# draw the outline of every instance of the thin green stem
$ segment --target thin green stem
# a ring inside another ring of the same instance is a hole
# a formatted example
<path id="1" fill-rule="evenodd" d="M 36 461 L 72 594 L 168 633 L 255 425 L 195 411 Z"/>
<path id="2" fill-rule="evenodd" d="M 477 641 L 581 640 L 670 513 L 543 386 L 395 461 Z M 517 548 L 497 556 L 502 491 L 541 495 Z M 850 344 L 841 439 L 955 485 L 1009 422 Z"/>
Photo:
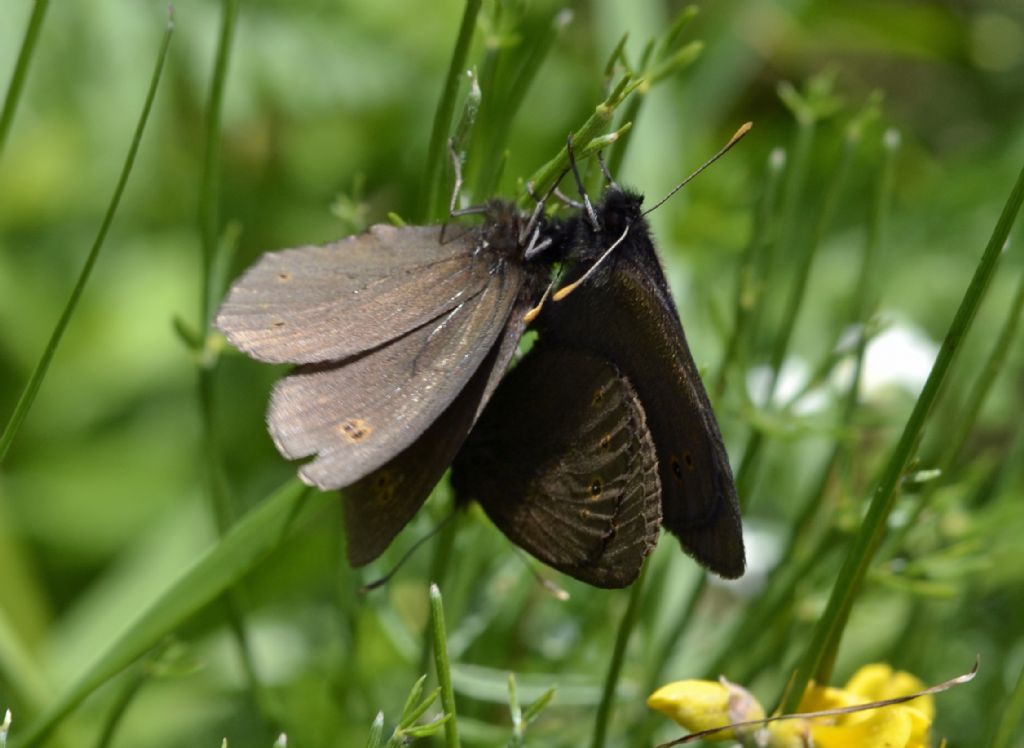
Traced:
<path id="1" fill-rule="evenodd" d="M 446 744 L 448 748 L 459 748 L 460 744 L 456 714 L 456 708 L 448 652 L 442 596 L 437 585 L 432 583 L 429 590 L 434 658 L 438 681 L 441 691 L 441 700 L 445 715 L 450 715 L 445 723 Z"/>
<path id="2" fill-rule="evenodd" d="M 602 143 L 601 147 L 608 145 L 599 139 L 599 134 L 605 130 L 611 122 L 617 109 L 643 81 L 634 81 L 630 76 L 626 74 L 608 95 L 595 109 L 589 118 L 573 134 L 573 141 L 577 149 L 575 154 L 578 162 L 592 148 L 591 141 L 596 140 Z M 532 185 L 535 194 L 545 194 L 568 168 L 569 161 L 567 147 L 562 147 L 557 155 L 535 172 L 529 181 Z M 524 196 L 524 202 L 529 196 Z"/>
<path id="3" fill-rule="evenodd" d="M 850 306 L 849 319 L 853 322 L 864 323 L 872 312 L 879 292 L 871 287 L 876 274 L 877 261 L 886 235 L 892 202 L 896 160 L 901 146 L 901 138 L 898 130 L 890 129 L 884 133 L 882 140 L 883 144 L 882 160 L 868 222 L 868 229 L 865 251 L 853 299 Z"/>
<path id="4" fill-rule="evenodd" d="M 847 137 L 844 141 L 844 146 L 838 167 L 834 171 L 815 226 L 813 236 L 802 256 L 784 311 L 778 335 L 775 341 L 770 360 L 771 378 L 768 394 L 769 401 L 774 395 L 783 364 L 788 351 L 799 313 L 804 301 L 813 263 L 825 235 L 830 227 L 847 182 L 851 166 L 860 144 L 859 138 Z"/>
<path id="5" fill-rule="evenodd" d="M 860 270 L 847 315 L 847 323 L 867 326 L 879 292 L 872 287 L 873 279 L 877 277 L 876 267 L 891 204 L 896 159 L 901 143 L 899 132 L 891 128 L 883 135 L 883 156 L 868 220 L 867 238 Z M 814 388 L 824 382 L 842 357 L 838 340 L 826 353 L 805 384 L 787 401 L 786 408 L 790 407 Z M 866 343 L 867 329 L 862 333 L 862 341 Z"/>
<path id="6" fill-rule="evenodd" d="M 887 134 L 885 154 L 878 181 L 857 283 L 851 302 L 851 320 L 862 325 L 855 352 L 853 376 L 847 390 L 838 424 L 838 430 L 841 435 L 852 425 L 857 409 L 868 341 L 866 323 L 871 312 L 874 295 L 872 280 L 892 197 L 893 168 L 895 151 L 898 141 Z M 829 457 L 803 503 L 782 558 L 787 559 L 794 553 L 796 544 L 806 533 L 821 507 L 836 469 L 849 447 L 845 440 L 840 438 L 833 447 Z"/>
<path id="7" fill-rule="evenodd" d="M 703 50 L 703 43 L 698 41 L 686 45 L 680 49 L 674 49 L 673 45 L 683 30 L 698 15 L 698 7 L 691 5 L 683 8 L 670 25 L 668 31 L 658 39 L 651 38 L 645 48 L 639 64 L 640 72 L 635 75 L 645 81 L 637 90 L 637 94 L 629 100 L 618 120 L 621 126 L 627 123 L 635 124 L 646 96 L 654 85 L 674 73 L 689 66 L 698 58 Z M 609 172 L 613 175 L 619 174 L 631 139 L 631 131 L 624 134 L 610 154 L 608 161 Z M 625 60 L 623 50 L 626 40 L 625 34 L 611 55 L 606 68 L 606 75 L 614 71 L 616 60 Z M 629 68 L 631 74 L 636 72 Z"/>
<path id="8" fill-rule="evenodd" d="M 127 681 L 117 695 L 113 706 L 107 715 L 96 743 L 97 748 L 106 748 L 112 743 L 118 727 L 128 708 L 151 675 L 149 668 L 143 662 L 134 672 L 130 674 Z"/>
<path id="9" fill-rule="evenodd" d="M 653 657 L 648 659 L 648 676 L 645 682 L 644 694 L 652 693 L 661 683 L 664 677 L 666 668 L 676 648 L 687 632 L 699 606 L 698 605 L 708 584 L 709 579 L 707 571 L 702 571 L 698 579 L 689 593 L 673 623 L 666 627 L 667 634 Z M 652 714 L 639 728 L 637 743 L 645 745 L 651 743 L 651 738 L 660 721 L 655 719 Z"/>
<path id="10" fill-rule="evenodd" d="M 223 101 L 227 72 L 238 15 L 239 0 L 223 0 L 223 14 L 209 99 L 207 103 L 205 122 L 205 144 L 203 166 L 200 189 L 199 222 L 202 258 L 202 281 L 199 324 L 201 331 L 208 328 L 215 295 L 221 290 L 212 288 L 212 272 L 218 244 L 219 226 L 220 150 Z"/>
<path id="11" fill-rule="evenodd" d="M 458 88 L 465 66 L 470 44 L 472 40 L 482 0 L 466 0 L 466 5 L 445 83 L 435 116 L 429 143 L 422 193 L 424 198 L 418 215 L 422 223 L 435 216 L 435 211 L 441 210 L 441 164 L 447 149 L 446 145 L 453 118 Z"/>
<path id="12" fill-rule="evenodd" d="M 7 138 L 27 75 L 30 62 L 32 58 L 47 9 L 49 5 L 49 0 L 36 0 L 23 39 L 22 44 L 8 88 L 3 107 L 0 111 L 0 155 L 2 155 Z"/>
<path id="13" fill-rule="evenodd" d="M 629 640 L 635 624 L 642 596 L 647 567 L 645 563 L 644 568 L 632 587 L 626 610 L 620 622 L 599 705 L 597 710 L 591 748 L 603 748 L 606 741 L 609 722 Z"/>
<path id="14" fill-rule="evenodd" d="M 330 494 L 315 493 L 294 479 L 269 496 L 236 523 L 226 535 L 205 553 L 154 601 L 141 611 L 82 674 L 64 691 L 38 720 L 30 725 L 18 745 L 22 748 L 41 744 L 65 717 L 98 688 L 159 643 L 191 616 L 222 596 L 224 592 L 262 561 L 286 539 L 334 498 Z"/>
<path id="15" fill-rule="evenodd" d="M 445 584 L 448 575 L 457 526 L 457 518 L 453 518 L 453 520 L 445 523 L 442 527 L 436 542 L 429 569 L 429 578 L 437 585 Z M 424 633 L 420 659 L 419 672 L 427 672 L 433 644 L 433 631 L 428 628 Z"/>
<path id="16" fill-rule="evenodd" d="M 1018 727 L 1024 719 L 1024 667 L 1022 667 L 1015 686 L 1002 712 L 990 748 L 1010 748 Z"/>
<path id="17" fill-rule="evenodd" d="M 1004 245 L 1024 199 L 1024 169 L 1022 169 L 948 331 L 925 385 L 885 468 L 859 532 L 856 536 L 834 586 L 826 608 L 814 631 L 812 640 L 798 669 L 783 707 L 783 712 L 794 712 L 811 678 L 826 684 L 832 673 L 822 671 L 821 666 L 837 651 L 842 634 L 842 624 L 862 584 L 874 554 L 884 534 L 887 520 L 895 502 L 899 480 L 918 443 L 924 425 L 986 292 L 996 268 Z"/>
<path id="18" fill-rule="evenodd" d="M 76 308 L 105 240 L 130 175 L 156 93 L 174 28 L 173 17 L 168 21 L 141 115 L 138 121 L 128 153 L 113 194 L 97 235 L 63 311 L 39 360 L 0 438 L 0 463 L 2 463 L 17 433 L 24 421 L 36 397 L 67 326 Z"/>
<path id="19" fill-rule="evenodd" d="M 730 665 L 738 655 L 745 655 L 759 634 L 781 615 L 786 608 L 792 606 L 798 587 L 814 569 L 820 566 L 836 544 L 836 536 L 831 533 L 824 533 L 810 552 L 781 556 L 787 560 L 772 576 L 768 587 L 758 598 L 754 604 L 745 610 L 728 637 L 724 641 L 705 673 L 707 677 L 714 678 L 727 673 L 732 679 L 738 680 Z M 792 540 L 787 552 L 794 546 Z"/>
<path id="20" fill-rule="evenodd" d="M 221 184 L 221 125 L 226 82 L 239 11 L 239 0 L 224 0 L 222 4 L 222 19 L 205 120 L 205 143 L 198 216 L 201 252 L 200 328 L 203 332 L 202 353 L 206 353 L 210 337 L 210 319 L 212 306 L 222 290 L 217 286 L 215 269 L 218 255 L 230 251 L 229 243 L 219 241 L 220 227 L 219 195 Z M 223 537 L 233 523 L 233 513 L 227 481 L 222 471 L 220 441 L 215 417 L 216 407 L 215 389 L 219 358 L 201 354 L 197 374 L 197 393 L 202 429 L 201 458 L 203 462 L 207 497 L 210 502 L 219 537 Z M 271 727 L 274 723 L 264 690 L 257 674 L 243 613 L 244 605 L 240 589 L 234 587 L 226 591 L 223 601 L 228 624 L 236 643 L 239 659 L 258 708 Z"/>
<path id="21" fill-rule="evenodd" d="M 1022 276 L 999 335 L 982 369 L 969 394 L 965 405 L 957 417 L 952 436 L 944 442 L 945 447 L 935 464 L 942 478 L 926 485 L 916 498 L 908 519 L 888 545 L 887 556 L 902 551 L 907 536 L 928 505 L 937 488 L 946 483 L 946 478 L 956 462 L 977 420 L 997 376 L 1004 366 L 1019 329 L 1022 313 L 1024 309 L 1024 276 Z"/>
<path id="22" fill-rule="evenodd" d="M 561 36 L 572 17 L 570 13 L 560 9 L 542 32 L 537 34 L 506 91 L 499 94 L 492 90 L 484 105 L 488 118 L 488 132 L 487 155 L 477 173 L 478 177 L 475 182 L 475 199 L 480 202 L 493 194 L 498 185 L 501 173 L 501 163 L 512 125 L 530 88 L 552 48 Z"/>
<path id="23" fill-rule="evenodd" d="M 367 739 L 366 748 L 380 748 L 382 741 L 384 721 L 384 717 L 383 712 L 378 712 L 371 726 Z"/>
<path id="24" fill-rule="evenodd" d="M 758 305 L 762 290 L 756 278 L 756 270 L 761 254 L 770 245 L 773 219 L 776 215 L 779 191 L 786 160 L 784 149 L 776 148 L 769 156 L 763 188 L 755 213 L 750 239 L 744 252 L 738 273 L 734 301 L 734 324 L 715 378 L 715 390 L 718 396 L 723 395 L 728 371 L 746 337 L 747 330 L 753 313 Z"/>
<path id="25" fill-rule="evenodd" d="M 793 157 L 783 184 L 779 221 L 779 231 L 774 241 L 767 244 L 762 254 L 765 269 L 770 271 L 777 246 L 790 247 L 795 246 L 797 218 L 810 166 L 810 157 L 816 135 L 816 120 L 812 118 L 800 118 L 795 142 L 792 149 Z M 737 491 L 744 509 L 748 504 L 753 484 L 755 468 L 765 436 L 761 429 L 755 429 L 748 438 L 736 476 Z M 770 405 L 778 372 L 772 372 L 772 384 L 765 399 Z M 790 334 L 781 330 L 776 337 L 776 351 L 782 347 L 777 343 Z M 763 310 L 761 304 L 756 304 L 750 314 L 755 315 Z M 756 300 L 762 303 L 766 296 L 761 293 Z M 793 291 L 797 290 L 797 284 L 793 284 Z"/>
<path id="26" fill-rule="evenodd" d="M 653 691 L 661 681 L 666 666 L 679 641 L 687 632 L 692 621 L 704 592 L 707 588 L 709 580 L 708 573 L 702 570 L 700 576 L 687 597 L 673 625 L 667 627 L 668 633 L 654 660 L 654 666 L 650 669 L 651 674 L 647 682 L 648 691 Z"/>

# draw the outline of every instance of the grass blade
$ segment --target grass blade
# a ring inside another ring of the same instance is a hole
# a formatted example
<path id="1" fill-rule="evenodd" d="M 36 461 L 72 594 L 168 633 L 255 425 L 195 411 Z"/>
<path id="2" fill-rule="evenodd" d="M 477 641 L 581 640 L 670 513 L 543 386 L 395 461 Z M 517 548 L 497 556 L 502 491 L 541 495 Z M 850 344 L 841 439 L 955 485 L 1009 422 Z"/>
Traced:
<path id="1" fill-rule="evenodd" d="M 168 22 L 143 108 L 122 170 L 99 231 L 64 309 L 38 362 L 0 438 L 0 463 L 2 463 L 19 429 L 25 420 L 39 390 L 65 330 L 76 308 L 108 232 L 132 169 L 150 111 L 153 103 L 174 28 L 173 16 Z"/>
<path id="2" fill-rule="evenodd" d="M 209 325 L 211 309 L 220 289 L 212 288 L 212 269 L 217 251 L 219 234 L 220 136 L 224 93 L 227 70 L 238 16 L 239 0 L 224 0 L 222 21 L 205 121 L 205 145 L 199 204 L 199 221 L 202 257 L 202 287 L 200 329 L 206 329 Z"/>
<path id="3" fill-rule="evenodd" d="M 429 143 L 422 193 L 424 197 L 420 209 L 420 220 L 425 223 L 440 207 L 441 162 L 447 150 L 446 145 L 455 107 L 455 100 L 479 13 L 483 0 L 467 0 L 466 5 L 445 83 L 435 116 Z"/>
<path id="4" fill-rule="evenodd" d="M 371 726 L 367 739 L 366 748 L 380 748 L 382 741 L 384 716 L 382 712 L 378 712 Z"/>
<path id="5" fill-rule="evenodd" d="M 5 144 L 27 75 L 28 69 L 50 0 L 36 0 L 23 40 L 0 115 L 0 155 L 2 155 Z"/>
<path id="6" fill-rule="evenodd" d="M 239 0 L 225 0 L 222 4 L 222 18 L 205 120 L 205 143 L 198 218 L 201 251 L 200 294 L 200 328 L 203 338 L 199 348 L 205 352 L 209 350 L 211 311 L 222 291 L 216 268 L 227 264 L 217 261 L 232 252 L 238 232 L 237 227 L 229 228 L 227 241 L 218 241 L 221 234 L 219 210 L 221 129 L 224 96 L 227 74 L 239 11 Z M 198 357 L 197 395 L 202 427 L 201 450 L 205 488 L 219 535 L 223 536 L 234 519 L 227 482 L 222 470 L 220 441 L 215 422 L 215 379 L 220 357 L 203 355 Z M 273 732 L 274 722 L 264 689 L 258 677 L 245 622 L 241 591 L 232 587 L 223 595 L 228 624 L 235 642 L 242 668 L 261 713 Z"/>
<path id="7" fill-rule="evenodd" d="M 501 165 L 508 142 L 510 131 L 523 102 L 551 49 L 560 38 L 572 19 L 572 12 L 563 9 L 557 12 L 540 34 L 532 34 L 531 44 L 512 81 L 502 92 L 489 91 L 490 97 L 484 107 L 487 121 L 487 131 L 486 155 L 477 171 L 473 196 L 476 201 L 483 201 L 493 194 L 498 186 L 502 170 Z M 500 111 L 497 105 L 500 100 Z"/>
<path id="8" fill-rule="evenodd" d="M 433 637 L 433 649 L 438 680 L 441 690 L 441 701 L 447 719 L 444 724 L 447 748 L 459 748 L 460 743 L 456 715 L 455 703 L 448 652 L 442 595 L 436 584 L 431 584 L 429 593 L 431 614 L 430 618 Z"/>
<path id="9" fill-rule="evenodd" d="M 1012 745 L 1011 741 L 1018 726 L 1024 718 L 1024 667 L 1022 667 L 1014 689 L 1010 696 L 1009 700 L 1002 712 L 1002 716 L 1000 720 L 991 744 L 992 748 L 1010 748 Z"/>
<path id="10" fill-rule="evenodd" d="M 946 335 L 924 387 L 885 468 L 866 515 L 836 581 L 825 610 L 814 631 L 812 640 L 796 673 L 782 707 L 784 714 L 795 711 L 811 677 L 822 683 L 828 683 L 831 658 L 837 649 L 842 633 L 842 627 L 885 530 L 886 522 L 895 502 L 898 482 L 917 445 L 923 427 L 987 290 L 1010 231 L 1024 200 L 1024 169 L 1022 169 Z"/>
<path id="11" fill-rule="evenodd" d="M 913 506 L 897 534 L 887 541 L 883 556 L 890 557 L 902 552 L 907 538 L 938 489 L 948 484 L 950 472 L 957 461 L 973 429 L 997 376 L 1004 366 L 1017 334 L 1024 308 L 1024 275 L 1020 280 L 1002 328 L 977 379 L 971 389 L 964 406 L 957 416 L 952 436 L 945 442 L 945 446 L 934 464 L 934 469 L 939 471 L 940 479 L 930 482 L 915 498 Z"/>
<path id="12" fill-rule="evenodd" d="M 23 748 L 40 744 L 62 719 L 95 690 L 157 644 L 192 615 L 217 598 L 261 561 L 312 514 L 335 499 L 333 494 L 311 492 L 296 481 L 289 481 L 233 526 L 229 532 L 130 624 L 80 677 L 65 691 L 39 720 L 32 724 L 19 745 Z"/>
<path id="13" fill-rule="evenodd" d="M 786 151 L 781 148 L 775 148 L 768 159 L 764 184 L 754 212 L 751 235 L 741 260 L 735 289 L 733 326 L 715 377 L 715 393 L 720 398 L 724 393 L 729 369 L 736 358 L 741 346 L 747 339 L 747 331 L 752 320 L 758 298 L 764 290 L 757 278 L 756 268 L 763 250 L 770 244 L 773 221 L 777 211 L 777 202 L 781 180 L 786 162 Z"/>
<path id="14" fill-rule="evenodd" d="M 608 725 L 615 695 L 629 639 L 633 630 L 639 608 L 647 570 L 646 563 L 640 575 L 633 584 L 626 610 L 620 623 L 596 716 L 591 748 L 603 748 L 606 742 Z"/>

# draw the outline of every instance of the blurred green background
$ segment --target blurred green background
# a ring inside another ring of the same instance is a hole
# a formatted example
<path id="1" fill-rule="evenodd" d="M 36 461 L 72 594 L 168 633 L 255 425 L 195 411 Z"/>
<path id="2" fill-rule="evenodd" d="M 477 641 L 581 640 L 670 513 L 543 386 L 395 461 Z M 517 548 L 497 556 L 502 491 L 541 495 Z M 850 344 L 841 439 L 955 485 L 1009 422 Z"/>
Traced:
<path id="1" fill-rule="evenodd" d="M 900 431 L 1024 157 L 1024 3 L 1007 1 L 731 1 L 707 2 L 681 39 L 706 45 L 696 63 L 651 87 L 638 116 L 617 179 L 658 199 L 749 119 L 755 130 L 726 158 L 651 217 L 695 358 L 707 376 L 735 469 L 757 428 L 764 446 L 745 483 L 750 571 L 742 582 L 705 587 L 684 630 L 679 621 L 701 573 L 668 537 L 653 556 L 607 744 L 637 747 L 679 735 L 679 729 L 645 710 L 646 693 L 664 681 L 704 675 L 713 662 L 771 704 L 806 644 L 878 469 Z M 136 615 L 217 539 L 206 487 L 195 355 L 175 332 L 174 318 L 196 329 L 201 288 L 199 216 L 207 102 L 223 8 L 214 1 L 175 2 L 176 33 L 133 173 L 101 256 L 28 418 L 0 469 L 0 707 L 13 709 L 15 739 Z M 463 11 L 460 2 L 242 0 L 226 81 L 221 143 L 218 229 L 239 237 L 229 277 L 267 249 L 332 240 L 388 218 L 418 216 L 428 138 Z M 238 593 L 258 688 L 253 688 L 220 602 L 188 620 L 157 655 L 96 691 L 65 723 L 54 745 L 92 745 L 124 694 L 134 693 L 110 745 L 268 746 L 281 730 L 295 746 L 361 746 L 378 709 L 390 731 L 419 673 L 432 549 L 422 549 L 388 586 L 363 598 L 356 588 L 385 571 L 449 510 L 443 486 L 381 561 L 357 573 L 346 567 L 337 501 L 248 574 Z M 1014 340 L 962 452 L 938 482 L 910 485 L 891 523 L 899 535 L 921 490 L 931 498 L 898 548 L 880 557 L 854 612 L 836 671 L 838 684 L 865 661 L 886 660 L 933 683 L 965 671 L 979 652 L 983 668 L 976 681 L 939 698 L 935 734 L 958 746 L 987 745 L 1024 664 L 1024 486 L 1020 429 L 1024 384 L 1020 340 Z M 0 419 L 6 422 L 65 304 L 109 201 L 138 116 L 167 18 L 163 3 L 95 0 L 50 6 L 0 163 Z M 559 578 L 573 598 L 560 603 L 538 586 L 512 548 L 477 510 L 460 518 L 444 592 L 464 744 L 504 745 L 509 737 L 506 672 L 516 672 L 524 704 L 554 685 L 559 694 L 528 733 L 528 746 L 586 744 L 627 591 L 599 591 Z M 467 165 L 471 188 L 498 181 L 496 193 L 512 197 L 604 98 L 608 56 L 624 33 L 633 62 L 684 6 L 673 2 L 537 2 L 485 2 L 468 60 L 480 70 L 496 64 L 496 93 L 488 90 Z M 295 473 L 273 447 L 262 423 L 269 388 L 282 372 L 225 350 L 215 374 L 217 447 L 234 515 L 240 517 Z M 767 228 L 755 220 L 775 148 L 792 158 L 799 129 L 777 86 L 825 86 L 803 186 L 792 187 L 792 225 L 780 217 L 751 287 L 763 305 L 717 387 L 744 252 Z M 935 467 L 962 418 L 969 393 L 1011 308 L 1023 265 L 1012 241 L 920 450 L 919 470 Z M 845 450 L 808 536 L 833 539 L 798 558 L 806 572 L 750 640 L 729 640 L 773 576 L 802 505 L 836 442 Z M 828 355 L 842 336 L 871 225 L 881 228 L 870 288 L 878 323 L 856 420 L 837 426 L 850 361 Z M 803 252 L 820 238 L 776 394 L 808 392 L 790 407 L 760 401 L 757 394 Z M 0 84 L 13 70 L 33 2 L 9 0 L 0 5 Z M 508 74 L 547 37 L 551 45 L 518 110 L 507 108 Z M 887 130 L 899 134 L 887 219 L 871 224 Z M 830 221 L 819 220 L 853 121 L 864 126 Z M 830 364 L 820 382 L 806 379 L 822 360 Z M 499 179 L 489 160 L 507 150 Z"/>

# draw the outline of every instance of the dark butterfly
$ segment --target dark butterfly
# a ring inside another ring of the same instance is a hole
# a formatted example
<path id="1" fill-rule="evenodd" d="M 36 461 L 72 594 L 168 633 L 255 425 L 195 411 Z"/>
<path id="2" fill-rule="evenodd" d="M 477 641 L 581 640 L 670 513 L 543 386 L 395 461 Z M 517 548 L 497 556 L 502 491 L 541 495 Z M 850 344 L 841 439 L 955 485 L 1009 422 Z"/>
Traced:
<path id="1" fill-rule="evenodd" d="M 644 220 L 640 196 L 611 187 L 598 207 L 561 222 L 521 214 L 510 203 L 492 202 L 481 225 L 445 242 L 442 228 L 374 226 L 368 233 L 333 244 L 267 253 L 234 284 L 217 317 L 217 325 L 237 347 L 259 360 L 300 364 L 274 390 L 267 422 L 281 454 L 292 459 L 316 455 L 298 471 L 305 481 L 324 490 L 343 488 L 349 560 L 356 567 L 377 558 L 418 510 L 454 458 L 453 483 L 460 501 L 476 499 L 510 539 L 552 566 L 598 587 L 621 587 L 634 580 L 664 524 L 702 564 L 727 578 L 741 575 L 744 563 L 738 504 L 723 444 Z M 537 323 L 541 339 L 502 382 L 531 312 L 539 310 L 554 262 L 567 261 L 572 295 L 543 306 Z"/>
<path id="2" fill-rule="evenodd" d="M 267 424 L 280 453 L 291 459 L 315 456 L 298 470 L 302 480 L 323 490 L 343 488 L 349 561 L 358 566 L 376 558 L 418 510 L 451 461 L 508 365 L 526 325 L 525 313 L 538 302 L 552 269 L 546 218 L 528 218 L 507 202 L 491 202 L 481 225 L 445 239 L 442 227 L 374 226 L 366 233 L 324 246 L 307 246 L 265 254 L 234 283 L 215 320 L 233 345 L 260 361 L 300 365 L 274 387 Z"/>
<path id="3" fill-rule="evenodd" d="M 546 563 L 581 580 L 602 587 L 623 587 L 634 580 L 657 540 L 659 520 L 697 561 L 722 577 L 734 578 L 743 574 L 745 562 L 739 506 L 728 459 L 712 408 L 691 354 L 641 207 L 642 197 L 612 184 L 595 210 L 589 206 L 558 231 L 569 263 L 569 293 L 545 306 L 536 323 L 541 339 L 501 384 L 453 464 L 453 483 L 460 501 L 476 499 L 505 535 Z"/>

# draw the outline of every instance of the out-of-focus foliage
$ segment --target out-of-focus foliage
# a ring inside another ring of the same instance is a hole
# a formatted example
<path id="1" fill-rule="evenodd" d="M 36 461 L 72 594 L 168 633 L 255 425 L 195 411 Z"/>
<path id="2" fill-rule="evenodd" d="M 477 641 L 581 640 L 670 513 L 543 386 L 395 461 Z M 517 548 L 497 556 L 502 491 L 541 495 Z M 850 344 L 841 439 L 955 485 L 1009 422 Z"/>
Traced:
<path id="1" fill-rule="evenodd" d="M 676 628 L 700 573 L 667 536 L 653 556 L 610 727 L 609 746 L 649 745 L 678 733 L 643 707 L 651 685 L 705 675 L 713 665 L 769 702 L 780 691 L 819 613 L 879 468 L 902 426 L 1024 157 L 1024 5 L 1005 1 L 731 0 L 707 3 L 683 34 L 706 45 L 696 63 L 650 89 L 634 126 L 618 179 L 658 199 L 748 119 L 756 125 L 742 145 L 651 217 L 695 358 L 706 373 L 735 469 L 756 426 L 765 440 L 745 486 L 750 570 L 741 582 L 707 586 L 685 631 Z M 198 220 L 206 106 L 221 18 L 220 2 L 184 0 L 175 4 L 177 31 L 140 153 L 107 243 L 28 419 L 0 469 L 0 707 L 14 710 L 13 738 L 217 537 L 205 488 L 194 355 L 175 333 L 175 317 L 196 328 L 201 284 Z M 326 241 L 419 209 L 428 137 L 463 10 L 461 2 L 242 0 L 226 82 L 221 146 L 220 227 L 238 227 L 232 275 L 267 249 Z M 424 672 L 431 548 L 421 550 L 384 589 L 361 597 L 358 586 L 382 573 L 450 510 L 444 486 L 379 563 L 355 572 L 344 563 L 341 514 L 336 504 L 260 564 L 238 591 L 259 689 L 247 677 L 222 604 L 210 605 L 146 662 L 101 689 L 70 717 L 54 741 L 90 745 L 130 683 L 142 683 L 118 727 L 113 745 L 269 745 L 281 730 L 297 746 L 362 745 L 379 710 L 391 735 L 413 683 Z M 983 670 L 972 684 L 938 697 L 933 733 L 957 745 L 983 745 L 998 722 L 1024 662 L 1024 441 L 1021 437 L 1024 371 L 1018 334 L 962 450 L 936 482 L 906 481 L 891 535 L 903 542 L 883 551 L 854 610 L 836 668 L 836 683 L 871 660 L 886 660 L 933 683 L 965 671 L 980 652 Z M 161 2 L 51 3 L 0 163 L 0 423 L 6 423 L 70 292 L 112 193 L 144 96 L 167 13 Z M 560 578 L 573 597 L 561 603 L 542 589 L 479 510 L 461 515 L 443 587 L 460 731 L 465 745 L 505 745 L 512 734 L 507 673 L 513 670 L 524 709 L 557 684 L 557 695 L 525 734 L 527 746 L 576 746 L 588 743 L 607 663 L 628 593 L 600 591 Z M 604 96 L 606 59 L 625 32 L 631 62 L 683 7 L 674 2 L 604 2 L 573 4 L 517 111 L 485 87 L 475 143 L 507 127 L 500 175 L 479 174 L 469 151 L 469 186 L 494 182 L 506 197 L 558 150 Z M 870 226 L 882 226 L 869 292 L 878 322 L 856 417 L 842 425 L 839 414 L 850 361 L 841 361 L 792 408 L 766 406 L 757 395 L 800 260 L 814 235 L 851 121 L 865 119 L 848 177 L 819 244 L 775 394 L 792 397 L 843 335 Z M 262 422 L 269 388 L 282 372 L 225 350 L 216 378 L 214 415 L 233 514 L 241 517 L 295 472 L 274 450 Z M 777 87 L 814 80 L 829 88 L 789 227 L 769 221 L 785 240 L 760 256 L 754 288 L 765 304 L 717 388 L 718 366 L 734 323 L 733 300 L 742 257 L 749 244 L 772 150 L 783 147 L 792 166 L 799 130 Z M 917 471 L 937 466 L 963 418 L 969 392 L 1006 318 L 1024 267 L 1013 239 L 950 384 L 924 435 Z M 564 8 L 554 2 L 485 2 L 469 58 L 484 80 L 504 81 Z M 785 548 L 805 571 L 749 638 L 732 642 L 729 632 L 753 610 Z M 0 7 L 0 86 L 13 70 L 32 2 L 7 0 Z M 799 513 L 836 441 L 846 448 L 806 537 L 830 542 L 789 543 Z M 890 206 L 880 224 L 871 218 L 888 129 L 898 131 Z M 907 533 L 901 530 L 922 491 L 930 500 Z"/>

